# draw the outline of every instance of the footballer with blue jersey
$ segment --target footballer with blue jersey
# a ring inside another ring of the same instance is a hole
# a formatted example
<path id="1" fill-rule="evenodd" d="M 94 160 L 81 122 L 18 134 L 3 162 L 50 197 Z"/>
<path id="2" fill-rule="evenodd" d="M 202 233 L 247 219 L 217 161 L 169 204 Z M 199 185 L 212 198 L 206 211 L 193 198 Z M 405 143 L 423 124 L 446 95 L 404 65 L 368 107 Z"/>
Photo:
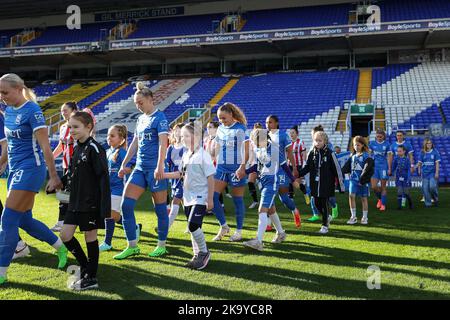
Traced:
<path id="1" fill-rule="evenodd" d="M 396 134 L 396 140 L 395 142 L 391 144 L 388 159 L 388 173 L 389 177 L 393 172 L 392 167 L 392 162 L 394 157 L 397 153 L 398 148 L 401 144 L 405 147 L 406 153 L 410 160 L 410 170 L 412 175 L 414 172 L 414 151 L 412 146 L 410 142 L 405 141 L 404 134 L 404 132 L 400 131 L 399 130 Z"/>
<path id="2" fill-rule="evenodd" d="M 253 147 L 251 152 L 254 153 L 257 164 L 252 165 L 246 172 L 248 174 L 254 172 L 258 172 L 258 178 L 261 191 L 261 198 L 259 208 L 259 219 L 257 237 L 248 241 L 244 242 L 245 246 L 261 251 L 263 250 L 263 239 L 268 223 L 268 214 L 277 231 L 276 235 L 271 243 L 282 243 L 286 238 L 286 233 L 282 227 L 279 217 L 275 210 L 275 196 L 279 193 L 280 182 L 279 178 L 280 170 L 283 170 L 283 174 L 286 174 L 296 187 L 299 188 L 298 182 L 294 182 L 295 178 L 287 165 L 286 160 L 280 165 L 279 151 L 278 146 L 272 143 L 270 135 L 267 130 L 259 129 L 255 129 L 252 133 L 251 138 Z"/>
<path id="3" fill-rule="evenodd" d="M 137 90 L 134 96 L 134 101 L 138 110 L 143 114 L 138 118 L 133 140 L 130 145 L 118 175 L 122 179 L 126 173 L 126 166 L 137 152 L 136 165 L 125 187 L 121 206 L 123 218 L 123 224 L 128 243 L 128 247 L 113 259 L 121 260 L 140 253 L 137 243 L 139 239 L 139 232 L 136 232 L 136 221 L 134 211 L 137 201 L 148 187 L 151 192 L 158 223 L 158 245 L 148 256 L 157 257 L 167 254 L 166 244 L 169 222 L 166 205 L 168 181 L 163 178 L 165 166 L 165 159 L 168 142 L 168 122 L 163 112 L 157 109 L 154 103 L 152 91 L 139 81 L 136 86 Z"/>
<path id="4" fill-rule="evenodd" d="M 279 155 L 279 165 L 286 163 L 287 156 L 292 164 L 295 160 L 292 150 L 292 142 L 287 132 L 279 130 L 279 118 L 275 115 L 269 115 L 266 119 L 266 128 L 269 132 L 272 146 Z M 280 167 L 278 172 L 279 188 L 279 197 L 282 202 L 291 212 L 293 214 L 295 223 L 297 228 L 301 227 L 300 214 L 293 199 L 289 197 L 289 186 L 290 182 L 284 169 Z M 298 170 L 294 165 L 293 170 L 293 175 L 298 177 Z"/>
<path id="5" fill-rule="evenodd" d="M 382 211 L 386 211 L 387 197 L 387 181 L 389 180 L 388 173 L 388 157 L 390 149 L 390 144 L 386 140 L 386 133 L 382 130 L 378 129 L 376 132 L 376 140 L 369 143 L 369 149 L 374 159 L 375 167 L 374 175 L 371 180 L 372 189 L 373 189 L 377 197 L 378 201 L 376 207 Z M 380 182 L 381 186 L 379 188 L 378 183 Z"/>
<path id="6" fill-rule="evenodd" d="M 167 168 L 169 172 L 177 172 L 180 170 L 179 166 L 180 166 L 183 155 L 187 150 L 183 145 L 181 141 L 181 128 L 185 125 L 181 124 L 176 124 L 171 133 L 170 145 L 167 150 L 166 160 Z M 179 209 L 182 202 L 183 196 L 183 179 L 174 179 L 170 180 L 171 184 L 172 200 L 171 208 L 169 214 L 169 230 L 174 222 L 179 212 Z"/>
<path id="7" fill-rule="evenodd" d="M 100 252 L 112 250 L 112 240 L 114 233 L 116 223 L 121 223 L 121 204 L 123 199 L 122 197 L 126 180 L 123 176 L 121 179 L 118 174 L 127 153 L 127 142 L 128 130 L 125 125 L 116 124 L 109 128 L 107 138 L 107 142 L 110 147 L 106 153 L 108 164 L 111 198 L 111 217 L 105 219 L 105 238 L 103 243 L 99 247 Z M 129 167 L 131 164 L 131 160 L 125 169 L 126 174 L 132 173 Z M 139 233 L 142 226 L 138 225 L 136 227 L 137 232 Z"/>
<path id="8" fill-rule="evenodd" d="M 0 239 L 0 285 L 7 281 L 6 273 L 9 266 L 19 239 L 19 228 L 23 229 L 32 236 L 51 245 L 57 250 L 59 261 L 58 267 L 63 268 L 67 262 L 67 249 L 59 238 L 43 223 L 33 218 L 32 213 L 35 197 L 46 178 L 46 164 L 48 168 L 50 177 L 46 188 L 47 192 L 51 192 L 62 187 L 62 183 L 57 174 L 49 142 L 46 121 L 33 92 L 25 86 L 24 81 L 15 74 L 5 74 L 0 79 L 0 98 L 7 106 L 5 114 L 5 134 L 8 146 L 8 159 L 10 171 L 7 184 L 8 193 L 1 220 Z"/>
<path id="9" fill-rule="evenodd" d="M 434 147 L 432 140 L 428 138 L 424 140 L 423 149 L 420 155 L 420 159 L 418 163 L 419 173 L 422 178 L 422 188 L 426 207 L 431 207 L 433 200 L 436 207 L 438 204 L 438 191 L 439 173 L 441 157 L 438 151 Z"/>
<path id="10" fill-rule="evenodd" d="M 226 235 L 230 234 L 230 229 L 226 221 L 223 208 L 219 199 L 221 194 L 227 186 L 231 186 L 232 190 L 232 196 L 235 207 L 237 227 L 235 232 L 230 238 L 231 241 L 240 241 L 242 238 L 242 232 L 245 214 L 245 207 L 243 198 L 247 181 L 245 170 L 246 164 L 249 158 L 249 140 L 246 134 L 246 129 L 247 121 L 241 109 L 232 103 L 224 103 L 218 110 L 217 115 L 221 124 L 218 128 L 214 142 L 215 148 L 211 157 L 217 158 L 217 168 L 215 178 L 214 206 L 213 211 L 221 226 L 219 232 L 212 240 L 216 241 L 220 240 Z"/>

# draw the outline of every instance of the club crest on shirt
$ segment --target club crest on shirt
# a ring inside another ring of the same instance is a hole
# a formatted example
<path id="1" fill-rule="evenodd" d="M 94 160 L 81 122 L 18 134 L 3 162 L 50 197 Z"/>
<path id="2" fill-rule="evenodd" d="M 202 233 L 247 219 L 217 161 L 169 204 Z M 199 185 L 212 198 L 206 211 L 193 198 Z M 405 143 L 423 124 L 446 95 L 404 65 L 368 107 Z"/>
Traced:
<path id="1" fill-rule="evenodd" d="M 40 122 L 45 122 L 45 120 L 44 115 L 40 112 L 38 112 L 34 114 L 35 119 Z"/>

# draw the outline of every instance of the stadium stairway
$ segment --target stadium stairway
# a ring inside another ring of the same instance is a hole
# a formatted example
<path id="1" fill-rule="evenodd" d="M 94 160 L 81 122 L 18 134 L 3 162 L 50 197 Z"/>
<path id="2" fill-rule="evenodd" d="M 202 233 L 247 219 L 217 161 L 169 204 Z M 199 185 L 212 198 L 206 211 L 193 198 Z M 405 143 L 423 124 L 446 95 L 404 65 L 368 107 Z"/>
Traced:
<path id="1" fill-rule="evenodd" d="M 102 81 L 100 82 L 93 82 L 78 84 L 76 84 L 63 91 L 62 91 L 46 100 L 41 103 L 41 106 L 47 119 L 51 116 L 59 113 L 59 109 L 62 104 L 68 101 L 79 101 L 98 91 L 111 83 L 111 81 Z"/>
<path id="2" fill-rule="evenodd" d="M 92 109 L 97 106 L 101 103 L 109 99 L 114 95 L 123 90 L 130 84 L 126 83 L 123 83 L 118 87 L 113 90 L 106 95 L 102 97 L 96 101 L 87 106 L 87 108 Z"/>
<path id="3" fill-rule="evenodd" d="M 358 85 L 357 97 L 356 102 L 359 103 L 369 103 L 371 100 L 372 75 L 372 69 L 360 69 L 360 73 Z"/>
<path id="4" fill-rule="evenodd" d="M 107 129 L 112 125 L 116 123 L 119 123 L 127 125 L 129 133 L 133 133 L 134 131 L 136 120 L 140 114 L 133 101 L 134 89 L 134 85 L 130 85 L 122 90 L 129 92 L 129 96 L 118 102 L 114 102 L 105 106 L 105 111 L 97 115 L 98 124 L 97 125 L 97 131 L 100 136 L 106 134 Z M 154 103 L 162 112 L 185 92 L 199 81 L 199 77 L 194 79 L 186 79 L 164 80 L 157 83 L 150 87 L 154 96 Z M 151 85 L 151 83 L 147 83 L 147 87 Z"/>
<path id="5" fill-rule="evenodd" d="M 336 131 L 338 131 L 342 133 L 346 131 L 346 121 L 348 113 L 348 109 L 341 108 L 338 118 L 338 121 L 336 125 Z"/>
<path id="6" fill-rule="evenodd" d="M 210 106 L 214 106 L 218 104 L 227 93 L 238 83 L 239 79 L 232 79 L 228 81 L 217 93 L 208 103 Z"/>

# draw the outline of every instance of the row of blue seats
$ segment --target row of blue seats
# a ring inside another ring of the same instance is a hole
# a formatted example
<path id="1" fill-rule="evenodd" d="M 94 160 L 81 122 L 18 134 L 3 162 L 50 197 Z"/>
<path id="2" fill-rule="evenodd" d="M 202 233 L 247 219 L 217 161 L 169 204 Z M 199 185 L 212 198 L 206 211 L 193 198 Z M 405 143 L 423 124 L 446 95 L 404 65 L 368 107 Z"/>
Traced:
<path id="1" fill-rule="evenodd" d="M 181 104 L 173 103 L 164 111 L 169 122 L 169 123 L 174 120 L 187 109 L 192 106 L 196 106 L 201 105 L 208 103 L 221 88 L 228 82 L 228 78 L 221 77 L 219 78 L 203 78 L 185 93 L 190 97 Z"/>
<path id="2" fill-rule="evenodd" d="M 407 72 L 419 64 L 392 64 L 380 69 L 374 69 L 372 72 L 372 90 L 386 83 Z"/>
<path id="3" fill-rule="evenodd" d="M 112 82 L 104 87 L 85 98 L 79 101 L 78 104 L 80 108 L 84 108 L 99 100 L 119 87 L 124 83 L 122 82 Z"/>
<path id="4" fill-rule="evenodd" d="M 280 117 L 280 128 L 286 129 L 315 117 L 337 106 L 341 105 L 344 100 L 352 100 L 356 98 L 359 75 L 359 71 L 351 70 L 323 72 L 310 73 L 306 72 L 272 74 L 254 77 L 250 76 L 241 78 L 238 82 L 222 100 L 219 104 L 229 101 L 233 102 L 243 109 L 251 125 L 257 122 L 264 122 L 267 115 L 275 113 Z"/>

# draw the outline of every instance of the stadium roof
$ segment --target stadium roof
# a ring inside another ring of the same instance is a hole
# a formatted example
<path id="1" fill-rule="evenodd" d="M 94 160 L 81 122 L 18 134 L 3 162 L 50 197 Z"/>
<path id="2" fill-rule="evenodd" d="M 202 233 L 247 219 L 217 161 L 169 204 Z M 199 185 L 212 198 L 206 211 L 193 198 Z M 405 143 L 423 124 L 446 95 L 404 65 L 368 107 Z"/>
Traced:
<path id="1" fill-rule="evenodd" d="M 152 0 L 148 1 L 142 0 L 128 0 L 125 2 L 121 0 L 48 0 L 0 0 L 0 10 L 3 18 L 11 19 L 16 18 L 36 17 L 40 16 L 65 14 L 68 6 L 74 4 L 78 5 L 84 11 L 88 12 L 117 10 L 124 9 L 148 8 L 153 7 L 168 6 L 209 2 L 226 1 L 224 0 Z"/>

